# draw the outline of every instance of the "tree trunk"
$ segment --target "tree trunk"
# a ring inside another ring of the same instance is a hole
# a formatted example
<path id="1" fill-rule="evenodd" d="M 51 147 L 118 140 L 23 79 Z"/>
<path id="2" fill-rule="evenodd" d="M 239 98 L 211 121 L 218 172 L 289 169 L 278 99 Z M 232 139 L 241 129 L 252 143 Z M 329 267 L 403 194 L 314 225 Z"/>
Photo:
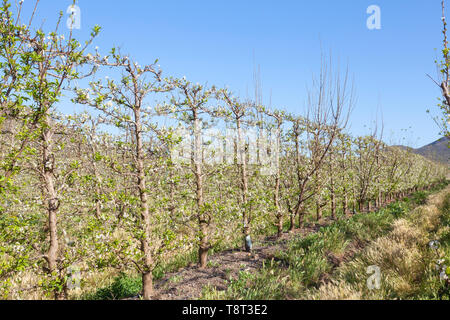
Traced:
<path id="1" fill-rule="evenodd" d="M 277 228 L 277 237 L 281 237 L 283 230 L 283 216 L 280 207 L 279 199 L 279 195 L 280 181 L 279 173 L 278 171 L 276 178 L 275 187 L 274 202 L 276 210 Z"/>
<path id="2" fill-rule="evenodd" d="M 346 194 L 344 197 L 344 199 L 342 205 L 343 212 L 345 216 L 348 216 L 349 215 L 348 204 L 348 199 Z"/>
<path id="3" fill-rule="evenodd" d="M 198 255 L 199 253 L 199 259 L 198 264 L 199 262 L 199 268 L 202 269 L 206 268 L 207 264 L 207 257 L 209 249 L 209 247 L 205 246 L 205 243 L 207 243 L 207 238 L 203 238 L 201 241 L 199 248 Z M 203 226 L 202 224 L 201 229 L 204 229 Z"/>
<path id="4" fill-rule="evenodd" d="M 277 227 L 277 237 L 281 237 L 283 230 L 283 215 L 280 206 L 279 196 L 280 190 L 280 154 L 279 150 L 281 141 L 280 135 L 281 127 L 281 122 L 278 121 L 277 144 L 277 150 L 272 150 L 272 152 L 275 152 L 275 162 L 276 168 L 275 185 L 274 204 L 276 209 Z"/>
<path id="5" fill-rule="evenodd" d="M 331 213 L 332 219 L 336 219 L 336 199 L 335 195 L 334 190 L 332 190 L 331 197 Z"/>
<path id="6" fill-rule="evenodd" d="M 153 277 L 152 272 L 145 272 L 142 274 L 143 294 L 143 299 L 146 300 L 151 300 L 153 295 Z"/>
<path id="7" fill-rule="evenodd" d="M 240 164 L 238 164 L 238 168 L 241 174 L 241 188 L 242 192 L 243 228 L 243 235 L 244 249 L 246 246 L 246 239 L 250 234 L 251 231 L 250 226 L 250 222 L 248 209 L 247 204 L 248 185 L 247 168 L 245 149 L 245 142 L 242 136 L 241 122 L 239 118 L 236 119 L 237 123 L 238 137 L 238 145 L 237 149 L 240 162 Z M 206 255 L 204 259 L 206 260 Z"/>
<path id="8" fill-rule="evenodd" d="M 303 226 L 305 211 L 304 213 L 304 209 L 303 207 L 299 213 L 298 218 L 298 228 L 302 228 Z"/>
<path id="9" fill-rule="evenodd" d="M 209 250 L 208 229 L 208 223 L 205 217 L 205 213 L 202 212 L 203 208 L 203 183 L 201 169 L 198 165 L 195 176 L 197 181 L 197 204 L 199 212 L 198 211 L 199 233 L 199 267 L 203 269 L 207 267 L 207 255 Z"/>
<path id="10" fill-rule="evenodd" d="M 317 201 L 316 204 L 316 217 L 317 221 L 320 221 L 322 217 L 322 207 L 319 201 Z"/>
<path id="11" fill-rule="evenodd" d="M 290 211 L 290 221 L 289 230 L 287 231 L 292 232 L 293 232 L 295 228 L 295 217 L 294 212 Z"/>
<path id="12" fill-rule="evenodd" d="M 194 131 L 194 160 L 193 158 L 194 166 L 194 173 L 196 181 L 196 191 L 197 213 L 199 228 L 199 244 L 198 261 L 200 269 L 206 268 L 207 264 L 207 256 L 209 249 L 208 229 L 209 223 L 207 215 L 209 214 L 204 211 L 203 183 L 202 152 L 201 130 L 198 117 L 197 110 L 193 109 Z"/>
<path id="13" fill-rule="evenodd" d="M 100 219 L 101 215 L 101 203 L 100 196 L 101 190 L 100 186 L 102 182 L 102 179 L 98 171 L 98 168 L 95 160 L 92 161 L 92 162 L 95 178 L 95 188 L 96 192 L 95 201 L 95 215 L 97 219 Z M 93 157 L 95 155 L 97 151 L 95 145 L 94 139 L 93 138 L 93 134 L 91 134 L 91 140 L 90 144 Z"/>
<path id="14" fill-rule="evenodd" d="M 298 228 L 301 228 L 303 225 L 304 211 L 303 194 L 303 190 L 302 190 L 299 197 L 298 203 L 296 207 L 296 211 L 294 215 L 294 216 L 298 215 Z M 291 222 L 294 224 L 294 220 L 293 218 Z M 292 228 L 292 225 L 291 226 Z"/>
<path id="15" fill-rule="evenodd" d="M 151 249 L 149 245 L 149 240 L 151 236 L 151 226 L 150 215 L 148 205 L 147 189 L 144 162 L 144 154 L 142 138 L 142 130 L 140 108 L 136 107 L 134 108 L 135 121 L 136 156 L 136 163 L 138 178 L 138 185 L 140 201 L 140 207 L 143 226 L 144 236 L 141 241 L 141 249 L 144 255 L 144 263 L 142 272 L 143 294 L 143 299 L 150 300 L 153 294 L 152 275 L 153 264 L 151 253 Z"/>
<path id="16" fill-rule="evenodd" d="M 59 257 L 59 246 L 57 230 L 57 215 L 60 203 L 55 187 L 54 180 L 54 168 L 55 164 L 54 157 L 51 150 L 52 146 L 53 130 L 48 128 L 51 127 L 50 121 L 50 117 L 46 114 L 44 120 L 47 126 L 43 130 L 41 138 L 42 142 L 42 150 L 43 174 L 47 206 L 48 226 L 50 244 L 47 253 L 47 258 L 49 273 L 54 277 L 59 277 L 59 269 L 57 264 Z M 64 293 L 60 292 L 55 289 L 54 293 L 55 299 L 59 300 L 64 299 Z"/>
<path id="17" fill-rule="evenodd" d="M 302 228 L 303 224 L 304 209 L 305 209 L 303 204 L 302 195 L 300 195 L 300 198 L 298 203 L 296 207 L 295 217 L 296 216 L 298 216 L 298 228 Z M 292 219 L 292 222 L 294 222 L 294 219 Z"/>

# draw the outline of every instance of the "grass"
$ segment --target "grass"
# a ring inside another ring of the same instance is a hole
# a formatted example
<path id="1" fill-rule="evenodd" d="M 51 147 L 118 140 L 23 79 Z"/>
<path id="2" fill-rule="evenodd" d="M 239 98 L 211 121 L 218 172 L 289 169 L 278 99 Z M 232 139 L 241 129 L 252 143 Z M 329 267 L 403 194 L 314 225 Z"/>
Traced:
<path id="1" fill-rule="evenodd" d="M 89 300 L 113 300 L 122 299 L 135 296 L 139 294 L 142 289 L 142 283 L 140 277 L 131 276 L 125 273 L 121 273 L 115 277 L 111 284 L 106 287 L 99 289 L 93 293 L 85 295 L 82 299 Z"/>
<path id="2" fill-rule="evenodd" d="M 420 205 L 424 205 L 426 204 L 427 194 L 425 192 L 421 191 L 420 192 L 416 192 L 413 196 L 412 199 L 416 204 Z"/>
<path id="3" fill-rule="evenodd" d="M 209 286 L 204 288 L 201 299 L 242 299 L 246 300 L 283 299 L 302 299 L 327 298 L 322 292 L 329 292 L 329 296 L 342 298 L 357 299 L 364 296 L 360 290 L 352 290 L 352 285 L 361 283 L 366 286 L 367 272 L 366 259 L 377 254 L 379 247 L 375 247 L 364 256 L 356 260 L 365 262 L 355 268 L 348 268 L 348 270 L 339 270 L 339 276 L 342 281 L 334 286 L 335 266 L 330 256 L 338 259 L 343 257 L 351 245 L 358 247 L 364 246 L 390 234 L 393 240 L 399 241 L 401 244 L 415 242 L 420 235 L 413 232 L 413 228 L 401 220 L 414 207 L 423 202 L 430 192 L 422 192 L 404 200 L 392 204 L 373 213 L 355 215 L 348 219 L 338 221 L 320 229 L 317 233 L 310 234 L 304 238 L 300 237 L 290 240 L 285 251 L 277 253 L 272 259 L 265 262 L 263 268 L 255 273 L 241 272 L 237 279 L 229 280 L 227 291 L 218 291 Z M 418 251 L 403 251 L 385 239 L 377 244 L 386 250 L 386 255 L 383 255 L 377 263 L 383 265 L 395 265 L 402 274 L 406 275 L 410 269 L 414 267 L 414 260 L 419 257 Z M 415 281 L 414 277 L 407 278 L 398 280 L 398 287 L 405 286 L 405 282 Z M 422 217 L 422 224 L 435 225 L 431 217 Z M 328 285 L 322 285 L 325 279 L 330 280 Z M 392 293 L 389 297 L 395 297 Z"/>
<path id="4" fill-rule="evenodd" d="M 75 298 L 85 300 L 110 300 L 121 299 L 138 296 L 142 289 L 142 277 L 138 274 L 121 272 L 113 277 L 108 283 L 99 288 L 87 292 Z M 197 258 L 197 252 L 193 250 L 192 251 L 183 255 L 176 256 L 171 260 L 165 263 L 160 264 L 154 269 L 153 274 L 154 280 L 158 280 L 164 277 L 166 273 L 174 272 L 185 266 L 195 262 Z"/>
<path id="5" fill-rule="evenodd" d="M 436 268 L 438 260 L 443 259 L 442 265 L 449 265 L 450 249 L 449 235 L 450 231 L 450 195 L 447 190 L 430 198 L 430 204 L 416 208 L 409 214 L 394 222 L 392 230 L 386 235 L 374 241 L 354 260 L 340 267 L 331 281 L 316 288 L 309 289 L 305 296 L 308 299 L 415 299 L 449 299 L 449 289 L 448 282 L 440 281 L 439 272 Z M 376 265 L 381 269 L 381 284 L 378 290 L 370 290 L 366 284 L 367 276 L 367 266 Z M 431 248 L 428 244 L 432 240 L 439 240 L 440 246 L 436 249 Z"/>
<path id="6" fill-rule="evenodd" d="M 423 203 L 430 193 L 444 186 L 438 186 L 435 190 L 417 193 L 401 201 L 394 203 L 376 212 L 368 214 L 359 214 L 347 219 L 337 221 L 304 238 L 298 237 L 290 240 L 286 251 L 277 253 L 273 258 L 264 262 L 262 268 L 256 273 L 241 271 L 237 279 L 230 279 L 228 289 L 224 291 L 216 291 L 213 287 L 205 286 L 201 299 L 286 299 L 317 298 L 323 278 L 333 276 L 332 283 L 339 281 L 339 286 L 329 287 L 325 290 L 331 292 L 336 291 L 333 296 L 353 299 L 365 297 L 359 290 L 351 290 L 353 285 L 367 278 L 365 271 L 361 272 L 365 265 L 356 266 L 345 273 L 342 267 L 334 273 L 335 265 L 329 260 L 330 255 L 338 258 L 343 256 L 352 244 L 363 246 L 385 235 L 405 228 L 406 233 L 412 231 L 405 226 L 394 223 L 404 217 L 413 207 Z M 110 283 L 88 294 L 84 294 L 81 298 L 97 300 L 118 299 L 137 296 L 142 288 L 141 279 L 139 275 L 121 273 L 113 278 Z M 160 279 L 167 273 L 174 272 L 192 263 L 196 263 L 197 255 L 196 249 L 190 252 L 176 257 L 170 261 L 155 268 L 154 273 L 155 280 Z M 418 215 L 416 220 L 432 229 L 435 223 L 430 215 Z M 446 232 L 441 231 L 443 240 L 450 239 L 450 226 Z M 397 263 L 395 249 L 391 254 L 392 263 Z M 401 267 L 406 270 L 410 267 L 408 263 Z M 220 252 L 221 248 L 216 247 L 214 252 Z M 408 258 L 418 258 L 412 253 Z M 214 263 L 210 261 L 209 266 L 214 268 Z M 388 297 L 397 297 L 392 294 Z M 446 207 L 450 207 L 450 201 Z M 429 296 L 423 295 L 424 299 Z"/>

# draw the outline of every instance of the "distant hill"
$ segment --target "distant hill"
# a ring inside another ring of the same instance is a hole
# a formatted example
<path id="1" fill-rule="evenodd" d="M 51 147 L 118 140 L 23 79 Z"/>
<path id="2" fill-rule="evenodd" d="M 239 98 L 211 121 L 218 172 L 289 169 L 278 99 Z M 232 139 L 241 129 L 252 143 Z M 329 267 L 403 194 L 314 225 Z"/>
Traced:
<path id="1" fill-rule="evenodd" d="M 413 149 L 408 147 L 402 146 L 396 146 L 398 147 L 409 150 L 417 154 L 419 154 L 433 160 L 450 165 L 450 147 L 449 149 L 450 138 L 444 137 L 436 141 L 427 145 L 417 149 Z"/>

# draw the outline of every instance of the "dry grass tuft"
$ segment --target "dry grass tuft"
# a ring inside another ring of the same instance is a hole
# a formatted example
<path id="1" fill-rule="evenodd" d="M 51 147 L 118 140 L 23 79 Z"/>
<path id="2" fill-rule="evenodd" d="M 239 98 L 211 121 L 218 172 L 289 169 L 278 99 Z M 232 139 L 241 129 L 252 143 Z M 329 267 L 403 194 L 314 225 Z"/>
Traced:
<path id="1" fill-rule="evenodd" d="M 430 197 L 427 204 L 413 210 L 407 218 L 397 220 L 393 225 L 393 230 L 387 235 L 376 240 L 369 245 L 358 258 L 341 266 L 335 274 L 335 279 L 323 285 L 317 289 L 312 289 L 306 299 L 340 300 L 351 299 L 381 299 L 398 298 L 403 299 L 408 298 L 419 290 L 422 278 L 426 276 L 429 264 L 425 258 L 430 232 L 437 230 L 440 224 L 441 212 L 438 208 L 448 193 L 450 188 L 447 188 L 443 191 Z M 367 267 L 375 264 L 381 271 L 381 288 L 377 290 L 368 290 L 366 283 L 368 277 L 366 273 Z"/>
<path id="2" fill-rule="evenodd" d="M 318 290 L 314 295 L 308 297 L 308 299 L 315 300 L 361 300 L 363 295 L 360 291 L 356 290 L 353 286 L 344 282 L 336 281 L 332 281 L 321 286 Z"/>

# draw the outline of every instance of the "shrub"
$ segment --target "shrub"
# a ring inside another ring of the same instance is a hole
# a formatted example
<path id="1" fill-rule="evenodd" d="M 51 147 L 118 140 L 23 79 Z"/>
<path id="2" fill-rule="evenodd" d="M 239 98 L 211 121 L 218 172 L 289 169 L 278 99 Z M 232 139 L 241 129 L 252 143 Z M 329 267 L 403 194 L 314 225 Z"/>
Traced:
<path id="1" fill-rule="evenodd" d="M 98 289 L 96 292 L 86 297 L 87 300 L 115 300 L 127 298 L 131 297 L 136 296 L 141 292 L 142 288 L 142 281 L 141 277 L 132 277 L 124 273 L 120 273 L 119 275 L 115 277 L 112 283 L 108 287 Z"/>
<path id="2" fill-rule="evenodd" d="M 391 203 L 387 208 L 390 213 L 396 218 L 398 218 L 402 216 L 405 212 L 404 208 L 402 207 L 401 203 L 397 202 L 395 203 Z"/>
<path id="3" fill-rule="evenodd" d="M 422 205 L 426 204 L 427 196 L 425 192 L 421 191 L 414 193 L 412 199 L 417 205 Z"/>

